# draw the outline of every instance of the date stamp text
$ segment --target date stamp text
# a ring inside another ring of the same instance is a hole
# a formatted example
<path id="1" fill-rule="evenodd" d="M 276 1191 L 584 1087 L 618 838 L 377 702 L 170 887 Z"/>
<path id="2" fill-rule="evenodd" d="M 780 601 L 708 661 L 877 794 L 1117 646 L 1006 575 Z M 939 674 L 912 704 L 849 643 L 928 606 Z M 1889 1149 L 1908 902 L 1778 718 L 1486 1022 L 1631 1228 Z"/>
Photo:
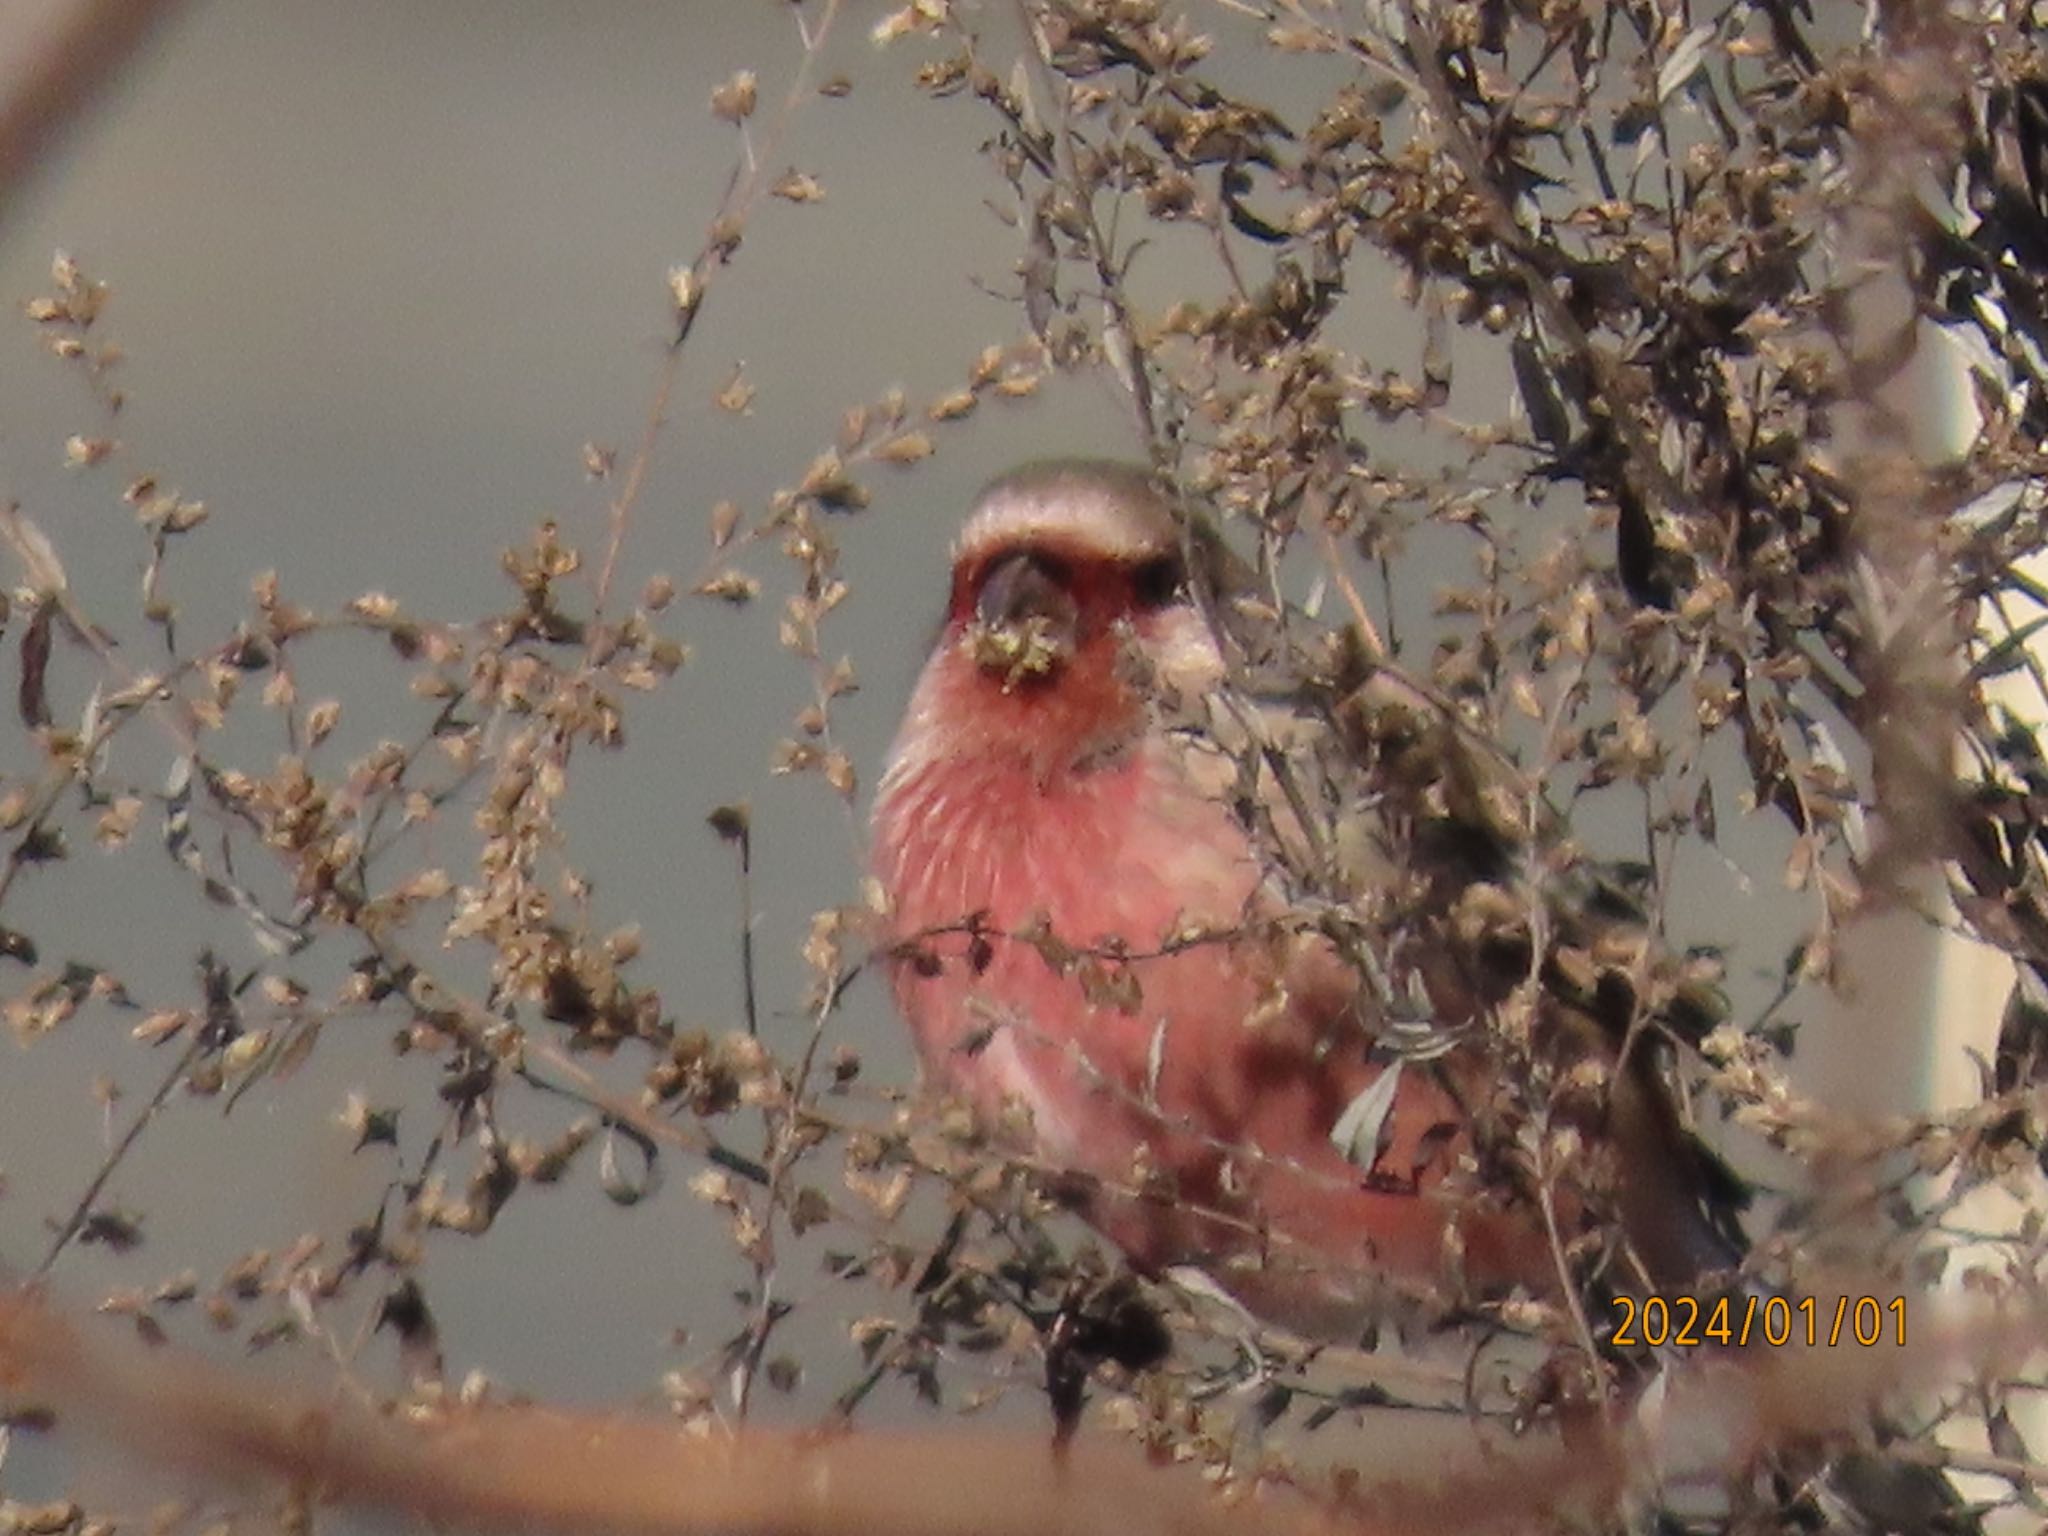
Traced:
<path id="1" fill-rule="evenodd" d="M 1779 1296 L 1724 1296 L 1710 1299 L 1654 1295 L 1646 1298 L 1618 1297 L 1611 1303 L 1617 1320 L 1611 1343 L 1620 1347 L 1699 1347 L 1710 1345 L 1745 1347 L 1755 1341 L 1776 1348 L 1799 1343 L 1811 1347 L 1906 1345 L 1906 1305 L 1904 1297 L 1840 1296 L 1825 1300 Z"/>

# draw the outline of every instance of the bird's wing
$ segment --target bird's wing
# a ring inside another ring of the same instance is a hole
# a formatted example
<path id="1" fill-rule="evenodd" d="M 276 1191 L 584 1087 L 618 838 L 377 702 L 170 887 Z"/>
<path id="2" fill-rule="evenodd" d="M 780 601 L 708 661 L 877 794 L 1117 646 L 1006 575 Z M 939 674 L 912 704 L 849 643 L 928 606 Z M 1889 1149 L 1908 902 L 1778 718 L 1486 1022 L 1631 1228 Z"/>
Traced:
<path id="1" fill-rule="evenodd" d="M 1638 1280 L 1673 1289 L 1738 1265 L 1743 1246 L 1738 1217 L 1748 1192 L 1682 1120 L 1672 1082 L 1677 1052 L 1696 1042 L 1727 1013 L 1710 968 L 1659 943 L 1631 870 L 1587 858 L 1517 764 L 1425 685 L 1382 665 L 1320 696 L 1261 699 L 1219 688 L 1203 698 L 1199 724 L 1183 724 L 1191 773 L 1231 807 L 1268 864 L 1265 901 L 1320 929 L 1328 943 L 1301 949 L 1304 981 L 1330 993 L 1329 966 L 1340 963 L 1385 1051 L 1433 1060 L 1502 1147 L 1512 1148 L 1531 1119 L 1564 1116 L 1597 1151 L 1580 1181 L 1583 1204 L 1617 1215 L 1634 1251 Z"/>

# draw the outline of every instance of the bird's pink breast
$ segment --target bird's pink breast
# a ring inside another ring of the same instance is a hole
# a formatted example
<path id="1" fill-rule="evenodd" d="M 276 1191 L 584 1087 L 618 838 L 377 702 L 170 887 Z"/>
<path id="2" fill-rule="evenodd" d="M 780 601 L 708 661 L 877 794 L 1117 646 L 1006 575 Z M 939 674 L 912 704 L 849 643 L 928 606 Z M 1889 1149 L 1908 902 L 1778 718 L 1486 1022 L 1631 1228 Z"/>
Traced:
<path id="1" fill-rule="evenodd" d="M 1337 1150 L 1328 1134 L 1345 1107 L 1376 1078 L 1351 976 L 1319 943 L 1265 931 L 1257 857 L 1225 805 L 1195 788 L 1171 743 L 1153 733 L 1116 758 L 1050 778 L 994 754 L 930 761 L 893 776 L 877 809 L 876 870 L 895 900 L 895 932 L 923 953 L 892 965 L 892 985 L 929 1069 L 967 1095 L 990 1124 L 1019 1109 L 1029 1114 L 1032 1149 L 1053 1165 L 1150 1198 L 1102 1194 L 1088 1212 L 1143 1267 L 1199 1262 L 1224 1267 L 1227 1282 L 1264 1310 L 1300 1320 L 1372 1288 L 1376 1275 L 1424 1281 L 1440 1274 L 1447 1206 L 1424 1196 L 1461 1145 L 1453 1100 L 1423 1074 L 1404 1083 L 1390 1143 L 1371 1179 Z M 1063 945 L 1093 952 L 1061 972 L 1037 944 L 1014 936 L 1043 922 Z M 1481 1230 L 1474 1255 L 1483 1279 L 1526 1278 Z M 1152 953 L 1192 925 L 1227 935 L 1166 954 Z M 979 942 L 956 929 L 978 913 L 986 937 Z M 1099 966 L 1096 997 L 1080 974 L 1088 958 Z M 1100 994 L 1127 977 L 1136 993 Z"/>

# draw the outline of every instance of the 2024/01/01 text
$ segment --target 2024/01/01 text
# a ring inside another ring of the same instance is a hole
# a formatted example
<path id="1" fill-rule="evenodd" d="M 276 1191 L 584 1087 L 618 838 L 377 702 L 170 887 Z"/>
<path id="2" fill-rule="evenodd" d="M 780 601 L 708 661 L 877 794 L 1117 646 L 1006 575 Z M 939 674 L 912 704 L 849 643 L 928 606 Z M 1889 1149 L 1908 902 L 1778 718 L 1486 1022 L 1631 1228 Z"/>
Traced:
<path id="1" fill-rule="evenodd" d="M 1616 1297 L 1612 1304 L 1619 1320 L 1611 1341 L 1615 1346 L 1696 1347 L 1710 1344 L 1743 1347 L 1755 1340 L 1776 1348 L 1792 1344 L 1875 1347 L 1888 1342 L 1903 1347 L 1906 1341 L 1905 1297 L 1839 1296 L 1829 1302 L 1810 1297 L 1723 1296 L 1709 1300 L 1682 1296 Z"/>

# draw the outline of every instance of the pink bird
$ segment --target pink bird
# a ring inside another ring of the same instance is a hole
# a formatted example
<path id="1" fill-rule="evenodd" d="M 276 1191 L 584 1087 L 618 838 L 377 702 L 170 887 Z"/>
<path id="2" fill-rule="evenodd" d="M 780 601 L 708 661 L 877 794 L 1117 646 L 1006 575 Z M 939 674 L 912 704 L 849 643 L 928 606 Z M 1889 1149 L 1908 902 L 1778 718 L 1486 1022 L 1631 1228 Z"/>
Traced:
<path id="1" fill-rule="evenodd" d="M 893 907 L 892 987 L 929 1072 L 967 1097 L 986 1124 L 1082 1188 L 1082 1211 L 1145 1271 L 1198 1264 L 1258 1313 L 1320 1335 L 1350 1330 L 1396 1296 L 1460 1299 L 1519 1287 L 1555 1295 L 1564 1281 L 1554 1244 L 1534 1204 L 1478 1178 L 1471 1113 L 1493 1095 L 1484 1054 L 1474 1047 L 1403 1067 L 1392 1082 L 1377 1012 L 1327 939 L 1276 923 L 1287 907 L 1233 805 L 1238 763 L 1207 734 L 1175 723 L 1226 683 L 1223 658 L 1185 577 L 1182 532 L 1146 474 L 1118 464 L 1054 462 L 1021 468 L 989 485 L 956 545 L 946 626 L 910 701 L 874 810 L 874 867 Z M 1645 1075 L 1617 1072 L 1608 1116 L 1657 1170 L 1640 1170 L 1616 1200 L 1650 1250 L 1685 1254 L 1653 1268 L 1697 1270 L 1697 1205 L 1677 1183 L 1675 1130 Z M 1559 1214 L 1570 1238 L 1582 1207 L 1567 1195 Z"/>
<path id="2" fill-rule="evenodd" d="M 1403 951 L 1432 1013 L 1461 1043 L 1394 1066 L 1384 1011 L 1326 937 L 1285 920 L 1290 905 L 1241 818 L 1250 811 L 1282 839 L 1305 840 L 1302 808 L 1245 781 L 1258 752 L 1230 750 L 1204 702 L 1229 695 L 1227 668 L 1182 563 L 1199 550 L 1213 588 L 1234 581 L 1214 544 L 1184 534 L 1148 475 L 1122 465 L 1066 460 L 1023 467 L 988 486 L 956 544 L 947 620 L 903 721 L 874 809 L 874 869 L 892 904 L 891 983 L 930 1074 L 964 1094 L 994 1133 L 1079 1188 L 1080 1210 L 1144 1271 L 1200 1266 L 1254 1311 L 1317 1338 L 1343 1338 L 1402 1298 L 1444 1305 L 1521 1288 L 1553 1298 L 1584 1280 L 1589 1236 L 1605 1288 L 1698 1295 L 1732 1280 L 1742 1250 L 1730 1214 L 1739 1193 L 1680 1125 L 1642 1034 L 1703 1030 L 1718 1013 L 1588 866 L 1527 858 L 1540 840 L 1510 824 L 1528 793 L 1504 756 L 1466 733 L 1447 704 L 1384 670 L 1351 679 L 1349 762 L 1366 762 L 1378 815 L 1357 815 L 1348 899 L 1369 907 L 1376 881 L 1423 936 Z M 1977 1527 L 1940 1471 L 1851 1446 L 1809 1484 L 1813 1458 L 1793 1453 L 1782 1488 L 1827 1488 L 1864 1529 L 1969 1534 Z M 1516 1099 L 1482 1028 L 1533 972 L 1544 983 L 1529 1032 L 1543 1093 Z M 1516 861 L 1549 869 L 1540 922 L 1515 917 L 1509 888 Z M 1531 1105 L 1542 1142 L 1583 1144 L 1562 1177 L 1530 1178 Z"/>

